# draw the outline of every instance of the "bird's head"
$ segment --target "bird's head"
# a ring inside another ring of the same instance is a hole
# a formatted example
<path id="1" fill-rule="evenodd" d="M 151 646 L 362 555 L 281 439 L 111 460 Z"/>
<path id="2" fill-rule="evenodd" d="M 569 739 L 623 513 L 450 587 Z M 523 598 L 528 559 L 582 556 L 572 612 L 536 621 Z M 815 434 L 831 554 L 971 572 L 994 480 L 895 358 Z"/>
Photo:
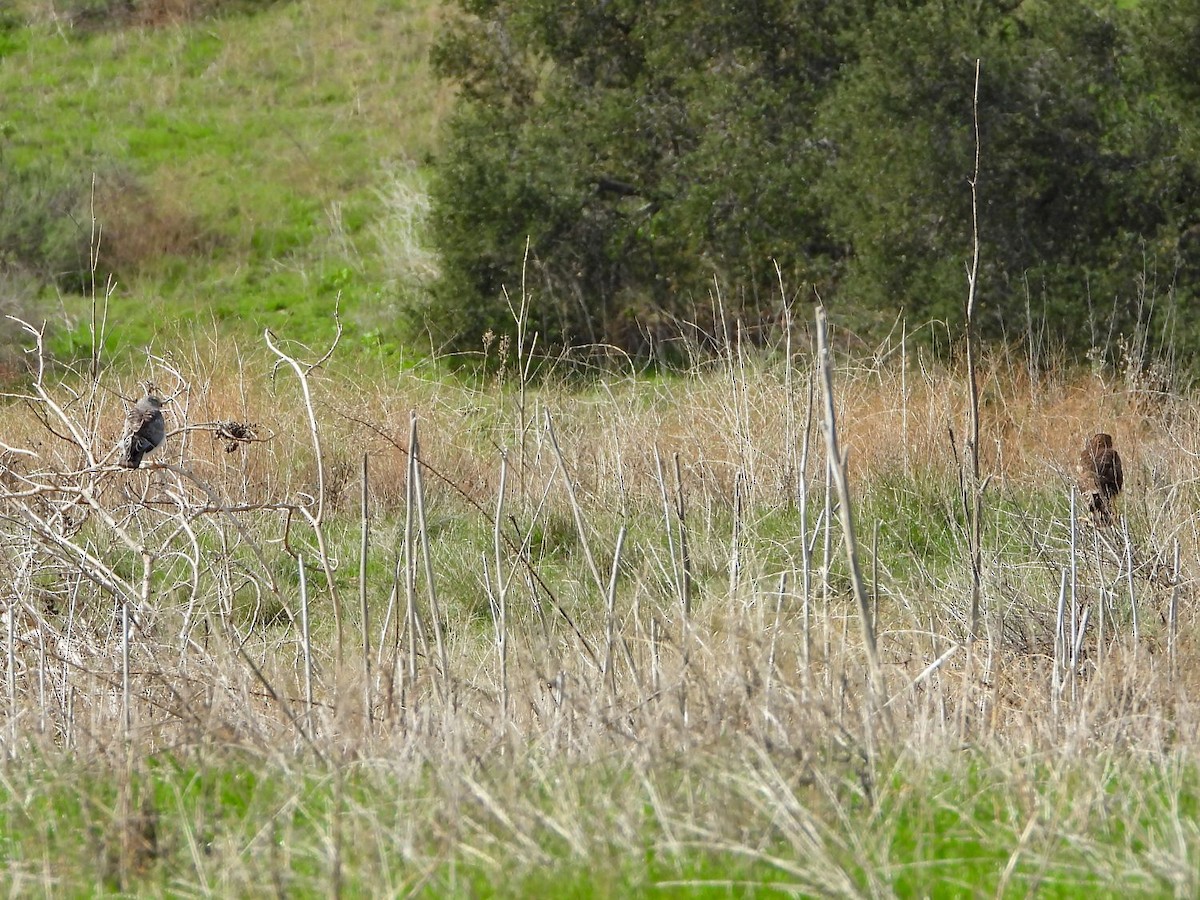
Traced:
<path id="1" fill-rule="evenodd" d="M 157 386 L 153 381 L 146 380 L 139 382 L 144 392 L 143 401 L 156 410 L 161 410 L 164 405 L 170 402 L 170 398 L 163 398 Z"/>
<path id="2" fill-rule="evenodd" d="M 1091 449 L 1095 451 L 1111 449 L 1113 446 L 1113 439 L 1111 435 L 1106 433 L 1097 433 L 1091 438 L 1090 445 Z"/>

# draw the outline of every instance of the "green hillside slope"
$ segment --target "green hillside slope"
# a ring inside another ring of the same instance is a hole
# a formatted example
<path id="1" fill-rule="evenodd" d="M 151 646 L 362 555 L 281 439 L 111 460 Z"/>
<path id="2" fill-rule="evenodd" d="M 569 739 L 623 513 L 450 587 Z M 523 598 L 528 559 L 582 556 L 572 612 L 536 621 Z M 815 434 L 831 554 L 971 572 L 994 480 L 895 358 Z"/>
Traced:
<path id="1" fill-rule="evenodd" d="M 56 232 L 58 242 L 90 241 L 89 184 L 95 178 L 94 213 L 100 229 L 99 292 L 113 276 L 107 347 L 116 356 L 192 327 L 249 337 L 267 326 L 300 340 L 319 341 L 333 332 L 332 310 L 339 291 L 349 337 L 360 343 L 387 339 L 395 294 L 411 284 L 412 269 L 430 265 L 391 224 L 409 222 L 421 200 L 421 172 L 435 145 L 437 123 L 446 98 L 430 76 L 427 50 L 436 28 L 437 4 L 431 1 L 343 3 L 331 0 L 294 3 L 210 4 L 206 15 L 187 17 L 187 4 L 140 4 L 141 14 L 115 15 L 130 4 L 75 3 L 73 19 L 58 5 L 27 3 L 8 13 L 0 40 L 0 162 L 7 185 L 2 212 L 10 222 L 41 199 L 67 189 L 76 200 Z M 58 265 L 58 284 L 41 288 L 41 315 L 66 323 L 54 346 L 64 355 L 89 344 L 90 300 L 75 293 Z M 30 282 L 10 277 L 29 303 Z"/>

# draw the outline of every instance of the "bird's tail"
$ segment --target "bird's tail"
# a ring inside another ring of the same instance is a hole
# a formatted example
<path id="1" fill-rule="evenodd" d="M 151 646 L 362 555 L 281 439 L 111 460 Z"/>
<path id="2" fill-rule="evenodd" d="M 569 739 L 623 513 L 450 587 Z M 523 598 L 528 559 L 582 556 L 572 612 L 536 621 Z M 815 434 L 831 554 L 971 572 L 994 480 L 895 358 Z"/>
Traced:
<path id="1" fill-rule="evenodd" d="M 1114 524 L 1111 500 L 1101 492 L 1096 492 L 1090 495 L 1088 506 L 1093 521 L 1097 527 L 1106 528 Z"/>

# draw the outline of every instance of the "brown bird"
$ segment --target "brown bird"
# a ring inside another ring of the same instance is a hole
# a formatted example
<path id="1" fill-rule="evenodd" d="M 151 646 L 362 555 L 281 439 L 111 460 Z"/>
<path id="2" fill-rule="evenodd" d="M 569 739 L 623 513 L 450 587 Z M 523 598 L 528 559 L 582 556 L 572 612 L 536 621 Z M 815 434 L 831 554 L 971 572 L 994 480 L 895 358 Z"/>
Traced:
<path id="1" fill-rule="evenodd" d="M 1109 528 L 1113 523 L 1113 501 L 1123 486 L 1123 473 L 1120 455 L 1113 447 L 1112 435 L 1099 433 L 1088 439 L 1077 466 L 1079 490 L 1087 501 L 1087 507 L 1096 526 Z"/>
<path id="2" fill-rule="evenodd" d="M 163 401 L 153 394 L 149 393 L 138 401 L 132 409 L 127 413 L 124 432 L 121 442 L 121 452 L 117 463 L 123 467 L 136 469 L 140 466 L 143 456 L 157 448 L 163 442 L 165 435 L 165 424 L 161 410 Z"/>

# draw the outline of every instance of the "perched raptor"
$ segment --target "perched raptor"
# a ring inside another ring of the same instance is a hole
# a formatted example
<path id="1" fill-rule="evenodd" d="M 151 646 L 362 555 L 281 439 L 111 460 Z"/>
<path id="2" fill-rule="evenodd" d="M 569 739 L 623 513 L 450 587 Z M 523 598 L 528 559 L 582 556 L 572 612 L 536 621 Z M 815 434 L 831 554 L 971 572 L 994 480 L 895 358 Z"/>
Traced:
<path id="1" fill-rule="evenodd" d="M 139 400 L 127 414 L 124 432 L 120 447 L 119 465 L 128 468 L 138 468 L 144 456 L 161 445 L 165 436 L 165 424 L 161 409 L 163 400 L 152 394 L 148 394 Z"/>
<path id="2" fill-rule="evenodd" d="M 1121 457 L 1113 447 L 1112 435 L 1098 432 L 1088 440 L 1080 457 L 1077 468 L 1079 490 L 1086 500 L 1093 521 L 1099 528 L 1113 525 L 1113 501 L 1124 485 Z"/>

